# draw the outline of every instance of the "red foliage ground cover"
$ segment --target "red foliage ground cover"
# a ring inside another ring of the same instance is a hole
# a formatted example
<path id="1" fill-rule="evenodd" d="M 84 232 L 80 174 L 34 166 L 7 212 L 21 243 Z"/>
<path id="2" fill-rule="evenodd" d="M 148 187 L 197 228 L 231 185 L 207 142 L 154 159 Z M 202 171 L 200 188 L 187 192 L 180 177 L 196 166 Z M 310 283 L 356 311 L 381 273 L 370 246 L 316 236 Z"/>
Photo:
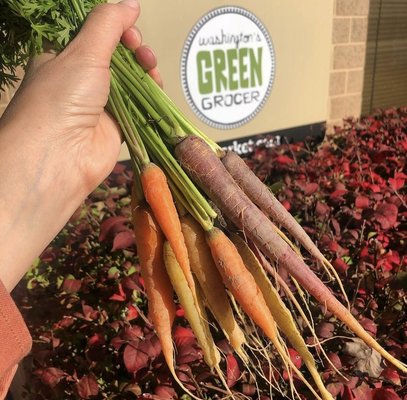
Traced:
<path id="1" fill-rule="evenodd" d="M 174 384 L 160 352 L 160 345 L 149 322 L 145 318 L 147 307 L 142 280 L 139 275 L 129 216 L 129 192 L 131 172 L 119 163 L 111 176 L 90 197 L 46 251 L 13 294 L 22 310 L 34 339 L 32 355 L 24 363 L 29 376 L 27 399 L 146 399 L 172 399 L 182 395 Z M 406 276 L 406 222 L 407 216 L 406 197 L 407 108 L 384 111 L 358 121 L 350 121 L 330 140 L 320 145 L 314 142 L 285 145 L 271 149 L 258 149 L 247 162 L 272 188 L 283 203 L 307 230 L 340 273 L 352 304 L 352 310 L 368 331 L 399 359 L 407 359 Z M 407 399 L 406 379 L 358 341 L 351 338 L 346 329 L 321 308 L 310 300 L 318 334 L 333 363 L 348 379 L 342 378 L 328 366 L 320 366 L 330 391 L 339 399 L 382 400 Z M 196 381 L 200 383 L 197 395 L 207 398 L 222 398 L 223 394 L 214 387 L 219 383 L 202 361 L 202 354 L 191 331 L 183 318 L 183 311 L 179 308 L 174 334 L 180 378 L 194 391 Z M 254 383 L 219 335 L 217 344 L 227 353 L 222 369 L 226 371 L 229 386 L 249 397 L 257 398 Z M 303 334 L 311 342 L 312 336 L 305 328 Z M 340 298 L 338 287 L 330 284 Z M 291 356 L 301 365 L 296 353 Z M 260 398 L 269 399 L 265 391 Z"/>

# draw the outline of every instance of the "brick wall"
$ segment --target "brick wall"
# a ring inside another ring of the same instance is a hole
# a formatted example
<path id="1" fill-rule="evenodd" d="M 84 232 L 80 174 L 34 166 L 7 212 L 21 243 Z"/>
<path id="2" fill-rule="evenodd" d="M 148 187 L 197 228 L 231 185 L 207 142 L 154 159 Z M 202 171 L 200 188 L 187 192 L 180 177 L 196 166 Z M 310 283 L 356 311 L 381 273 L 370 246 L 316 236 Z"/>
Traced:
<path id="1" fill-rule="evenodd" d="M 333 125 L 340 125 L 343 118 L 350 116 L 359 116 L 361 111 L 365 56 L 366 50 L 367 30 L 369 7 L 369 0 L 335 0 L 334 8 L 330 81 L 328 115 L 327 119 L 328 125 L 328 131 L 332 131 Z"/>

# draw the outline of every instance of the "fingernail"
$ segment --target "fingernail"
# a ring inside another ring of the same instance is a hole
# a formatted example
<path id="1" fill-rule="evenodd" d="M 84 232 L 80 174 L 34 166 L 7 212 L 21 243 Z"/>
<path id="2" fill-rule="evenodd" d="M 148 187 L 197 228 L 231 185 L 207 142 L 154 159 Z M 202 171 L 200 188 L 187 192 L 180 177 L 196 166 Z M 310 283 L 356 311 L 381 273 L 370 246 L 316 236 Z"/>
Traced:
<path id="1" fill-rule="evenodd" d="M 133 32 L 133 33 L 136 37 L 136 39 L 135 39 L 140 45 L 142 42 L 142 36 L 140 31 L 137 27 L 133 26 L 128 29 L 132 32 Z"/>
<path id="2" fill-rule="evenodd" d="M 132 8 L 137 9 L 139 8 L 139 1 L 137 0 L 122 0 L 120 3 Z"/>

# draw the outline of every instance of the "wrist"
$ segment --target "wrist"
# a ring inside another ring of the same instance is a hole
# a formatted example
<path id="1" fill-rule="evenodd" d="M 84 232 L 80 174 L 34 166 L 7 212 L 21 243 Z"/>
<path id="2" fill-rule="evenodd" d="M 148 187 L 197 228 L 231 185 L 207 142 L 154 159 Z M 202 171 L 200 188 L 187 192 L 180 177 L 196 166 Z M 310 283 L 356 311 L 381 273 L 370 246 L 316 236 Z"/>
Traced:
<path id="1" fill-rule="evenodd" d="M 8 124 L 0 129 L 0 218 L 2 222 L 0 226 L 0 277 L 7 289 L 11 290 L 29 268 L 32 262 L 43 250 L 61 229 L 79 205 L 86 194 L 80 188 L 63 163 L 62 154 L 57 154 L 52 145 L 47 146 L 43 143 L 35 142 L 28 131 L 21 132 L 20 128 Z"/>

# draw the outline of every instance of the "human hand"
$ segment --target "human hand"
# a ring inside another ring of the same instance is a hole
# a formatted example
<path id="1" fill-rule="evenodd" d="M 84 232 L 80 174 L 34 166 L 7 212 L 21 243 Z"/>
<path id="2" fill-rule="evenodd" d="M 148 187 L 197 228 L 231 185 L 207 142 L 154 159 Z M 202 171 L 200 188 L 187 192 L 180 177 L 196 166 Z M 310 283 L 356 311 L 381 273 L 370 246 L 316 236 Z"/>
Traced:
<path id="1" fill-rule="evenodd" d="M 120 3 L 99 5 L 91 13 L 76 38 L 58 55 L 46 53 L 33 61 L 20 88 L 0 121 L 0 219 L 3 223 L 0 227 L 0 277 L 8 288 L 14 287 L 32 261 L 60 230 L 81 202 L 111 171 L 117 160 L 121 143 L 119 127 L 104 109 L 108 99 L 110 79 L 109 67 L 112 54 L 120 39 L 129 48 L 135 51 L 136 58 L 157 82 L 161 83 L 154 53 L 147 47 L 141 45 L 141 34 L 133 25 L 140 12 L 138 0 L 126 0 Z M 4 268 L 13 265 L 13 271 Z"/>
<path id="2" fill-rule="evenodd" d="M 147 47 L 141 45 L 141 34 L 133 25 L 139 14 L 140 9 L 138 0 L 130 0 L 115 4 L 103 4 L 96 7 L 88 17 L 78 36 L 73 40 L 61 54 L 45 53 L 32 62 L 22 85 L 10 107 L 6 112 L 2 121 L 3 125 L 13 118 L 13 125 L 37 142 L 49 148 L 51 143 L 54 155 L 76 180 L 82 180 L 80 187 L 87 194 L 109 174 L 117 160 L 121 141 L 118 126 L 104 110 L 108 97 L 110 81 L 109 65 L 112 54 L 120 38 L 127 47 L 134 50 L 139 62 L 160 85 L 160 76 L 156 67 L 156 59 L 154 53 Z"/>

